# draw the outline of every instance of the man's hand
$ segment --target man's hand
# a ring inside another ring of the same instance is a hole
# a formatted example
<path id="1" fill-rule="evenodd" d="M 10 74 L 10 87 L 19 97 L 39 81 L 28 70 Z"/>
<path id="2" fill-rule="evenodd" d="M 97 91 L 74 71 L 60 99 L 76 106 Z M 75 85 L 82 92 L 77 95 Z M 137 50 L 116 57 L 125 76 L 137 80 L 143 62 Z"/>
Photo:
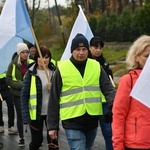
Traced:
<path id="1" fill-rule="evenodd" d="M 49 136 L 53 139 L 57 139 L 57 130 L 53 130 L 49 131 Z"/>

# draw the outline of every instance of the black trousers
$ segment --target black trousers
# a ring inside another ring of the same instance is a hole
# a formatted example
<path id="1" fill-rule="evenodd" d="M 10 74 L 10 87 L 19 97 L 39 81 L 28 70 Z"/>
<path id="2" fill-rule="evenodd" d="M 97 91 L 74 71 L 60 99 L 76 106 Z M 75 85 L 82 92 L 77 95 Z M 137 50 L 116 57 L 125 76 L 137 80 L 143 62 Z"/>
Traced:
<path id="1" fill-rule="evenodd" d="M 3 100 L 5 101 L 7 106 L 8 120 L 8 128 L 15 126 L 14 125 L 14 106 L 10 92 L 11 91 L 7 91 L 7 95 L 5 94 L 4 96 L 3 93 L 1 93 L 2 95 Z M 2 107 L 3 102 L 0 100 L 0 126 L 4 126 L 3 116 L 3 112 Z"/>
<path id="2" fill-rule="evenodd" d="M 24 131 L 23 127 L 22 112 L 21 107 L 20 96 L 12 95 L 13 102 L 16 110 L 17 120 L 17 127 L 19 135 L 20 138 L 24 138 Z"/>
<path id="3" fill-rule="evenodd" d="M 46 114 L 45 116 L 41 116 L 41 119 L 40 120 L 36 120 L 32 121 L 31 122 L 29 126 L 30 126 L 31 136 L 31 141 L 29 145 L 29 150 L 38 150 L 40 147 L 43 141 L 43 128 L 44 122 L 47 128 L 46 118 Z M 57 150 L 59 149 L 58 146 L 57 148 L 58 144 L 57 140 L 54 140 L 52 141 L 48 133 L 48 130 L 46 130 L 47 137 L 47 141 L 48 149 L 51 150 Z M 54 146 L 55 147 L 50 147 L 49 144 L 53 142 Z M 55 146 L 56 144 L 56 148 Z"/>

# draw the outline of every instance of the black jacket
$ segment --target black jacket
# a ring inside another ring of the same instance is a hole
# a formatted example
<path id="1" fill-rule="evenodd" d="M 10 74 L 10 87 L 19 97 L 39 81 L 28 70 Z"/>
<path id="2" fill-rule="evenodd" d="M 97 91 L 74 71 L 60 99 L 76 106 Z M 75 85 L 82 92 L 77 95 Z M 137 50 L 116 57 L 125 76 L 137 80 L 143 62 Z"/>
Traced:
<path id="1" fill-rule="evenodd" d="M 4 98 L 10 95 L 10 89 L 9 89 L 7 84 L 6 83 L 6 78 L 4 77 L 5 78 L 1 78 L 0 81 L 0 92 L 3 98 Z"/>
<path id="2" fill-rule="evenodd" d="M 48 106 L 48 114 L 47 116 L 48 130 L 59 130 L 59 101 L 61 90 L 62 85 L 62 81 L 60 73 L 58 69 L 56 69 L 52 82 L 51 92 L 49 101 Z M 85 130 L 87 130 L 95 128 L 98 126 L 98 117 L 100 116 L 90 116 L 90 115 L 86 113 L 82 116 L 78 117 L 75 118 L 62 121 L 63 128 L 66 129 Z M 101 87 L 100 87 L 107 100 L 108 101 L 110 106 L 114 103 L 113 102 L 115 94 L 115 90 L 113 87 L 104 70 L 101 67 L 101 74 L 99 80 Z M 81 63 L 77 63 L 71 56 L 71 61 L 79 71 L 82 76 L 84 75 L 84 73 L 86 62 L 87 60 Z M 70 68 L 65 68 L 68 69 Z"/>
<path id="3" fill-rule="evenodd" d="M 103 55 L 102 53 L 102 55 L 96 58 L 95 60 L 98 61 L 103 68 L 109 77 L 109 74 L 112 78 L 113 80 L 113 75 L 112 71 L 109 67 L 109 64 L 106 59 Z M 89 52 L 89 56 L 87 57 L 94 59 L 92 56 L 90 50 Z"/>

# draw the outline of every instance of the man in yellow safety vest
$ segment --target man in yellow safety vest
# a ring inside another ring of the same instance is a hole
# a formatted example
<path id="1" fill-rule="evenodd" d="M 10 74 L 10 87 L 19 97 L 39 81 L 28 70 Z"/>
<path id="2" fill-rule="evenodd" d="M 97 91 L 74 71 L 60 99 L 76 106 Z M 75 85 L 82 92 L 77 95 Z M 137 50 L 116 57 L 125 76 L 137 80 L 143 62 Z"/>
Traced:
<path id="1" fill-rule="evenodd" d="M 99 115 L 103 114 L 102 102 L 107 101 L 111 109 L 112 107 L 113 101 L 115 94 L 115 90 L 102 67 L 101 67 L 97 61 L 88 58 L 89 47 L 88 40 L 81 34 L 77 34 L 72 41 L 71 47 L 71 51 L 72 55 L 70 59 L 59 62 L 52 81 L 51 93 L 49 98 L 48 111 L 48 119 L 47 119 L 49 134 L 52 139 L 57 139 L 58 132 L 59 128 L 59 118 L 61 119 L 63 127 L 65 130 L 66 135 L 70 148 L 70 149 L 87 150 L 91 150 L 97 133 L 98 121 Z"/>

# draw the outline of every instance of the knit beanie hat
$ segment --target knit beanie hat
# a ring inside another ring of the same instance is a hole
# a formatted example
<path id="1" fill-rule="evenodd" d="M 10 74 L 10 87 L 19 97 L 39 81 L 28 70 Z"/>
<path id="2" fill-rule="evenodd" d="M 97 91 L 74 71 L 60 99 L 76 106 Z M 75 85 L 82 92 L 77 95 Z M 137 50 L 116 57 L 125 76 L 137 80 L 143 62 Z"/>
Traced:
<path id="1" fill-rule="evenodd" d="M 34 45 L 31 43 L 29 43 L 28 46 L 29 49 L 33 47 L 37 48 L 36 47 L 36 45 Z"/>
<path id="2" fill-rule="evenodd" d="M 104 47 L 104 43 L 100 37 L 97 36 L 93 37 L 90 41 L 90 46 L 93 46 L 98 47 L 99 45 L 103 48 Z"/>
<path id="3" fill-rule="evenodd" d="M 29 51 L 27 44 L 23 43 L 18 43 L 17 46 L 17 52 L 18 56 L 23 50 L 28 50 Z"/>
<path id="4" fill-rule="evenodd" d="M 87 47 L 85 48 L 89 49 L 89 46 L 88 41 L 84 35 L 78 33 L 73 39 L 72 41 L 71 48 L 71 54 L 73 51 L 74 50 L 79 47 Z"/>

